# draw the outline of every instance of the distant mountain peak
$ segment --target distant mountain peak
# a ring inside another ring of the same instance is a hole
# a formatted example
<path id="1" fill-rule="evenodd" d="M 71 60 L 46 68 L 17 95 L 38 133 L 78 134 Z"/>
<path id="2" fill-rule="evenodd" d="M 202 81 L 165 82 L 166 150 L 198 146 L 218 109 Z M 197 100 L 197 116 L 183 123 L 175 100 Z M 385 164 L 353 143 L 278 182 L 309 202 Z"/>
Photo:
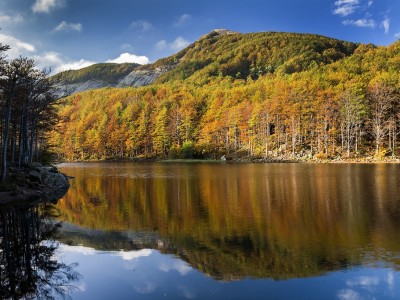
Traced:
<path id="1" fill-rule="evenodd" d="M 233 31 L 226 29 L 215 29 L 210 32 L 212 33 L 218 33 L 220 35 L 238 34 L 238 32 Z"/>
<path id="2" fill-rule="evenodd" d="M 222 36 L 224 35 L 239 34 L 239 32 L 232 31 L 227 29 L 215 29 L 213 30 L 207 34 L 206 34 L 201 37 L 200 36 L 200 40 L 205 38 L 212 37 L 220 35 Z"/>

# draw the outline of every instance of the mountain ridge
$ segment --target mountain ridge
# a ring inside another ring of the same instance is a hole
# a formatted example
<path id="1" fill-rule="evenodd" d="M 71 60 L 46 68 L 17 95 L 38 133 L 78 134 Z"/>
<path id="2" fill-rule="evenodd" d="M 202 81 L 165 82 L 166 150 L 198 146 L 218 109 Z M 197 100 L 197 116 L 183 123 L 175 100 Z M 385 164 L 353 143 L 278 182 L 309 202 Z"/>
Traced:
<path id="1" fill-rule="evenodd" d="M 314 34 L 275 32 L 240 33 L 226 29 L 215 29 L 180 51 L 168 57 L 162 58 L 151 64 L 144 65 L 100 63 L 82 69 L 65 71 L 52 76 L 60 92 L 60 96 L 64 96 L 78 92 L 106 87 L 137 87 L 144 86 L 154 83 L 163 83 L 176 80 L 185 80 L 190 77 L 196 80 L 221 76 L 245 79 L 250 76 L 255 79 L 267 73 L 277 72 L 290 73 L 307 70 L 312 62 L 322 65 L 328 64 L 353 54 L 359 44 L 339 40 Z"/>

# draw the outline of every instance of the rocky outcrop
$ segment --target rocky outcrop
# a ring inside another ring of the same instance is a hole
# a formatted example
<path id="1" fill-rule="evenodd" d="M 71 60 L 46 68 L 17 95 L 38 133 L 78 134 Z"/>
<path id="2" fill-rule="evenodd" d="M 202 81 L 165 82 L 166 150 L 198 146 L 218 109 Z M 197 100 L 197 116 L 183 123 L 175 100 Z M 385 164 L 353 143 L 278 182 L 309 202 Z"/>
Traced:
<path id="1" fill-rule="evenodd" d="M 42 185 L 55 191 L 62 190 L 67 190 L 69 187 L 69 183 L 65 174 L 59 173 L 57 168 L 53 166 L 54 167 L 47 167 L 37 163 L 29 165 L 33 169 L 29 173 L 29 179 L 33 182 L 37 182 Z"/>
<path id="2" fill-rule="evenodd" d="M 97 80 L 88 80 L 90 81 L 75 83 L 69 84 L 55 85 L 55 92 L 58 98 L 60 98 L 80 92 L 84 92 L 83 91 L 95 89 L 107 87 L 113 87 L 117 86 L 118 83 L 113 84 L 107 83 L 103 81 Z"/>
<path id="3" fill-rule="evenodd" d="M 152 66 L 144 66 L 141 68 L 133 71 L 126 76 L 117 81 L 113 83 L 93 79 L 88 81 L 65 84 L 55 84 L 55 92 L 58 98 L 60 98 L 80 92 L 88 90 L 110 87 L 137 87 L 149 85 L 162 75 L 173 69 L 173 66 L 166 66 L 153 68 Z"/>
<path id="4" fill-rule="evenodd" d="M 151 84 L 158 78 L 173 68 L 171 67 L 167 67 L 163 66 L 165 67 L 157 67 L 153 69 L 151 68 L 146 68 L 134 70 L 119 82 L 118 87 L 125 87 L 129 86 L 136 87 L 145 86 Z"/>
<path id="5" fill-rule="evenodd" d="M 57 168 L 53 166 L 52 167 L 44 166 L 39 163 L 33 163 L 26 165 L 19 171 L 11 167 L 9 170 L 10 175 L 7 179 L 5 185 L 7 188 L 3 190 L 0 189 L 0 205 L 3 204 L 12 203 L 42 201 L 55 201 L 62 197 L 68 190 L 70 185 L 68 181 L 69 177 L 64 174 L 59 172 Z"/>

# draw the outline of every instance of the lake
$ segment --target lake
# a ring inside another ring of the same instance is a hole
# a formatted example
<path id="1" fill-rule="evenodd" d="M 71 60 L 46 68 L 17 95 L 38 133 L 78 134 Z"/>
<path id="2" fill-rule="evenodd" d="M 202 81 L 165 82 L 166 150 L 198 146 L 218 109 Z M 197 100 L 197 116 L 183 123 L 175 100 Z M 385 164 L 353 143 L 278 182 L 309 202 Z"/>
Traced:
<path id="1" fill-rule="evenodd" d="M 400 164 L 237 164 L 214 162 L 171 162 L 127 163 L 73 163 L 60 165 L 58 169 L 73 177 L 70 190 L 58 203 L 47 210 L 39 208 L 28 214 L 30 219 L 36 220 L 33 215 L 44 216 L 43 222 L 49 226 L 60 221 L 55 239 L 44 236 L 40 247 L 55 244 L 51 258 L 59 264 L 61 270 L 67 269 L 72 275 L 64 280 L 63 287 L 68 286 L 72 299 L 343 299 L 400 299 Z M 45 211 L 52 210 L 51 218 Z"/>

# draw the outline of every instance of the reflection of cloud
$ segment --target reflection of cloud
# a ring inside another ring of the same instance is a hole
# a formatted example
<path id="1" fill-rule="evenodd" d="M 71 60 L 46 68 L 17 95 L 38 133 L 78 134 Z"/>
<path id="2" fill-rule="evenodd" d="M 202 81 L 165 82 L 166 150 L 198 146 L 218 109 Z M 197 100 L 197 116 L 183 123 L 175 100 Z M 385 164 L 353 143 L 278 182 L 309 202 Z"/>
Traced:
<path id="1" fill-rule="evenodd" d="M 79 290 L 81 292 L 85 292 L 87 288 L 87 286 L 85 282 L 80 282 L 79 284 L 75 286 L 77 290 Z"/>
<path id="2" fill-rule="evenodd" d="M 346 282 L 348 286 L 352 287 L 355 286 L 361 286 L 367 288 L 373 287 L 378 285 L 379 283 L 379 279 L 378 277 L 368 276 L 361 276 L 357 278 L 352 280 L 349 280 Z"/>
<path id="3" fill-rule="evenodd" d="M 166 272 L 170 272 L 168 271 L 174 270 L 178 271 L 182 276 L 184 276 L 189 273 L 192 269 L 188 264 L 184 262 L 179 260 L 180 261 L 174 261 L 173 264 L 169 265 L 165 263 L 162 263 L 159 267 L 160 270 Z"/>
<path id="4" fill-rule="evenodd" d="M 71 246 L 63 244 L 60 244 L 58 249 L 59 249 L 60 252 L 65 253 L 76 253 L 84 255 L 93 255 L 101 253 L 101 251 L 98 251 L 93 248 L 86 247 L 82 246 Z"/>
<path id="5" fill-rule="evenodd" d="M 196 296 L 195 292 L 189 290 L 189 287 L 183 286 L 179 286 L 178 289 L 182 292 L 184 297 L 187 299 L 192 299 L 196 298 Z"/>
<path id="6" fill-rule="evenodd" d="M 141 249 L 143 250 L 135 251 L 120 251 L 115 254 L 116 256 L 120 256 L 123 260 L 133 260 L 142 257 L 146 257 L 151 255 L 152 254 L 152 250 L 150 249 Z"/>
<path id="7" fill-rule="evenodd" d="M 361 300 L 362 298 L 360 294 L 355 291 L 351 289 L 343 289 L 345 290 L 340 290 L 337 295 L 338 299 L 343 300 Z"/>
<path id="8" fill-rule="evenodd" d="M 137 293 L 144 294 L 149 294 L 153 292 L 154 292 L 157 287 L 158 286 L 151 282 L 145 282 L 145 283 L 138 285 L 140 284 L 136 284 L 134 287 L 134 288 Z"/>
<path id="9" fill-rule="evenodd" d="M 394 273 L 391 271 L 390 270 L 387 276 L 387 281 L 389 289 L 393 290 L 394 288 Z"/>
<path id="10" fill-rule="evenodd" d="M 81 246 L 71 246 L 63 244 L 59 244 L 59 249 L 61 253 L 76 253 L 84 255 L 94 255 L 106 253 L 104 251 L 96 250 L 97 249 Z M 142 257 L 146 257 L 151 255 L 152 251 L 151 249 L 141 249 L 143 250 L 135 251 L 116 251 L 108 252 L 112 254 L 111 255 L 115 256 L 120 257 L 124 260 L 133 260 Z"/>

